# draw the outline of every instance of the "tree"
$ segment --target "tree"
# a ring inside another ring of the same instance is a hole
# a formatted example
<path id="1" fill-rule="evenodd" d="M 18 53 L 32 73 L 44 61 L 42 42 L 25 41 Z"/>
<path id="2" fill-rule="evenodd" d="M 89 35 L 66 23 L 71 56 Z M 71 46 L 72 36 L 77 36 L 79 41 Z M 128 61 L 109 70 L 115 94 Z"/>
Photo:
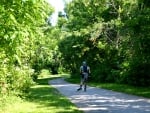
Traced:
<path id="1" fill-rule="evenodd" d="M 150 51 L 149 46 L 150 46 L 148 42 L 150 41 L 150 37 L 149 39 L 150 33 L 148 32 L 150 29 L 150 21 L 149 17 L 150 13 L 150 6 L 148 0 L 138 0 L 137 5 L 137 7 L 133 10 L 131 18 L 127 23 L 130 29 L 130 35 L 131 35 L 130 39 L 131 43 L 130 52 L 131 53 L 130 58 L 131 58 L 130 63 L 130 67 L 127 78 L 129 83 L 129 84 L 143 86 L 149 86 L 150 84 L 150 77 L 149 73 L 150 73 L 149 69 L 150 65 L 150 57 L 149 53 Z"/>
<path id="2" fill-rule="evenodd" d="M 66 30 L 61 33 L 66 33 L 62 39 L 59 44 L 59 49 L 62 54 L 63 61 L 67 69 L 74 73 L 78 73 L 78 68 L 82 60 L 86 59 L 91 66 L 94 75 L 97 81 L 106 82 L 111 82 L 124 83 L 144 86 L 149 84 L 150 82 L 148 67 L 149 67 L 149 47 L 148 49 L 149 43 L 149 32 L 148 34 L 149 28 L 149 20 L 149 4 L 148 0 L 106 0 L 108 1 L 102 0 L 103 1 L 95 0 L 91 1 L 87 0 L 74 0 L 68 4 L 65 9 L 66 14 L 68 18 L 67 22 L 64 26 Z M 138 73 L 141 68 L 142 70 Z"/>
<path id="3" fill-rule="evenodd" d="M 7 91 L 16 91 L 17 94 L 23 92 L 27 92 L 32 82 L 31 76 L 32 72 L 30 65 L 31 67 L 32 58 L 34 58 L 34 52 L 37 46 L 37 42 L 41 42 L 43 35 L 42 31 L 41 26 L 45 24 L 45 20 L 52 12 L 53 11 L 51 7 L 45 1 L 39 0 L 15 0 L 11 1 L 7 0 L 1 0 L 0 5 L 0 15 L 1 25 L 0 30 L 1 34 L 0 43 L 0 64 L 1 62 L 0 69 L 0 89 L 4 86 L 1 84 L 3 84 L 8 87 L 6 89 L 6 93 L 7 95 Z"/>

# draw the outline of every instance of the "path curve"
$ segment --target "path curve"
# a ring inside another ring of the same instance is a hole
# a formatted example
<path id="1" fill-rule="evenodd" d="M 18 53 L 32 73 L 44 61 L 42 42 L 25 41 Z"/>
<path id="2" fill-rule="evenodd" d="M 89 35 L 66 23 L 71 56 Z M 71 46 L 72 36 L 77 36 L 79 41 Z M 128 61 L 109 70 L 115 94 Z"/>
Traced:
<path id="1" fill-rule="evenodd" d="M 78 108 L 86 113 L 150 113 L 150 99 L 140 97 L 126 94 L 103 89 L 99 88 L 91 87 L 88 86 L 86 92 L 82 91 L 77 92 L 76 90 L 79 86 L 79 85 L 66 82 L 63 78 L 57 78 L 59 79 L 50 80 L 49 83 L 51 85 L 55 88 L 62 94 L 70 99 L 71 102 L 75 104 Z"/>

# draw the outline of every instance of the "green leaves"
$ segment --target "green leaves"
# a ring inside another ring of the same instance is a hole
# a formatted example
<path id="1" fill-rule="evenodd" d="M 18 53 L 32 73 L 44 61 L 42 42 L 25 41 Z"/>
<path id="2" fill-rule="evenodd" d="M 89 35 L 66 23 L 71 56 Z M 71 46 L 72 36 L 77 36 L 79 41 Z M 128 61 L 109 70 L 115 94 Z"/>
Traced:
<path id="1" fill-rule="evenodd" d="M 38 42 L 41 42 L 44 35 L 41 26 L 45 25 L 46 23 L 45 19 L 51 14 L 52 14 L 53 10 L 50 6 L 49 4 L 42 0 L 12 0 L 14 1 L 1 0 L 0 5 L 0 21 L 1 19 L 0 28 L 0 64 L 1 62 L 0 71 L 0 82 L 1 84 L 1 80 L 5 84 L 9 84 L 8 90 L 12 90 L 21 92 L 24 91 L 28 90 L 32 82 L 31 75 L 32 74 L 30 66 L 32 61 L 35 56 L 35 51 L 39 45 L 35 44 Z"/>
<path id="2" fill-rule="evenodd" d="M 139 75 L 139 68 L 143 68 L 145 66 L 149 65 L 149 43 L 148 45 L 149 39 L 149 25 L 150 21 L 149 14 L 149 3 L 145 0 L 84 0 L 73 0 L 67 5 L 65 9 L 68 19 L 65 25 L 65 29 L 67 29 L 63 38 L 59 44 L 59 49 L 62 54 L 63 59 L 67 68 L 71 70 L 73 73 L 77 72 L 81 62 L 86 59 L 88 63 L 93 71 L 96 80 L 104 82 L 116 82 L 127 83 L 132 84 L 132 80 L 134 85 L 149 85 L 150 81 L 149 83 L 146 79 L 150 79 L 147 74 L 148 70 L 145 67 L 144 71 L 140 71 L 143 75 Z M 140 77 L 141 81 L 138 80 Z"/>

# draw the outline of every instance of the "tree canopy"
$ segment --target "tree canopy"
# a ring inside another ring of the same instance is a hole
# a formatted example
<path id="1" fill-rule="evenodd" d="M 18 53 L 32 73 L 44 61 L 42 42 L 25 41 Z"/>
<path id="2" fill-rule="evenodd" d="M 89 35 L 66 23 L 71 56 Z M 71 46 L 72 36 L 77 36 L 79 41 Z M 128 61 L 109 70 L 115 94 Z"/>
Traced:
<path id="1" fill-rule="evenodd" d="M 53 10 L 53 9 L 49 4 L 42 0 L 11 0 L 13 1 L 7 0 L 1 0 L 0 5 L 0 21 L 1 19 L 0 28 L 0 65 L 0 89 L 2 93 L 13 90 L 15 93 L 26 92 L 31 85 L 32 83 L 31 74 L 32 76 L 33 72 L 32 66 L 35 58 L 37 58 L 36 52 L 41 46 L 44 43 L 43 38 L 45 38 L 44 33 L 44 26 L 46 26 L 46 22 L 45 21 L 48 17 L 48 16 L 52 14 Z"/>
<path id="2" fill-rule="evenodd" d="M 1 0 L 0 5 L 0 65 L 0 91 L 2 95 L 11 91 L 19 95 L 23 92 L 27 92 L 34 80 L 43 68 L 49 69 L 52 74 L 56 74 L 62 71 L 70 71 L 73 78 L 79 73 L 79 68 L 83 60 L 86 60 L 92 71 L 92 77 L 95 82 L 106 82 L 121 83 L 139 86 L 150 86 L 150 48 L 149 50 L 150 42 L 150 4 L 149 0 L 73 0 L 65 5 L 65 14 L 59 11 L 58 18 L 58 22 L 56 26 L 52 26 L 47 20 L 52 14 L 54 12 L 54 8 L 49 4 L 43 0 Z"/>
<path id="3" fill-rule="evenodd" d="M 73 73 L 78 73 L 78 69 L 80 65 L 83 60 L 87 60 L 88 64 L 91 66 L 93 79 L 94 77 L 97 82 L 110 82 L 125 83 L 134 85 L 145 86 L 150 85 L 150 76 L 149 71 L 150 63 L 149 56 L 150 58 L 149 40 L 150 40 L 149 35 L 150 18 L 149 14 L 150 6 L 148 0 L 100 0 L 74 0 L 66 5 L 65 9 L 67 17 L 67 21 L 68 22 L 64 23 L 62 32 L 66 34 L 59 43 L 59 49 L 62 54 L 63 61 L 64 66 L 68 69 Z"/>

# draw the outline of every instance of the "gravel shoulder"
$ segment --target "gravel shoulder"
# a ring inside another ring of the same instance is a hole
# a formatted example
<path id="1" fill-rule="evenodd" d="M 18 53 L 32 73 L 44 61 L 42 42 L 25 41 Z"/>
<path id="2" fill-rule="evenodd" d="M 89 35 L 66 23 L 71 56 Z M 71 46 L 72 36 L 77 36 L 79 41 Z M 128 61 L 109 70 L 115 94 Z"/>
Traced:
<path id="1" fill-rule="evenodd" d="M 86 113 L 150 113 L 150 99 L 145 98 L 131 95 L 126 94 L 112 91 L 99 88 L 91 87 L 87 86 L 87 90 L 85 93 L 83 90 L 76 92 L 77 88 L 79 88 L 79 85 L 66 82 L 63 78 L 57 78 L 59 79 L 50 80 L 49 83 L 51 85 L 55 88 L 62 94 L 70 99 L 71 102 L 75 104 L 78 108 Z"/>

